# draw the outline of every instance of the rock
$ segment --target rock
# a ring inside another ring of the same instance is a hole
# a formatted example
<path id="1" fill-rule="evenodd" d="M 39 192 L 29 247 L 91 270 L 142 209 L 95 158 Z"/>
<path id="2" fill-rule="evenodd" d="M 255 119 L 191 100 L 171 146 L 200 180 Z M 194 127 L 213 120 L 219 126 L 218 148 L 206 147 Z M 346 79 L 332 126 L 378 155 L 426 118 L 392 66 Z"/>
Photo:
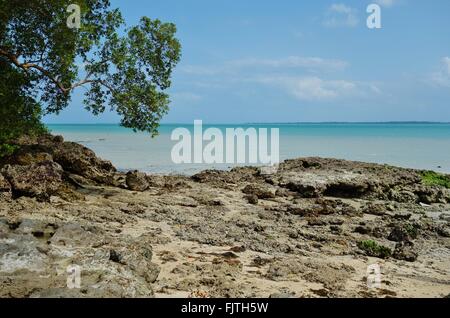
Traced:
<path id="1" fill-rule="evenodd" d="M 332 225 L 340 225 L 344 224 L 345 220 L 344 222 L 344 219 L 340 218 L 333 218 L 329 219 L 328 223 Z"/>
<path id="2" fill-rule="evenodd" d="M 245 195 L 245 199 L 249 202 L 248 203 L 256 205 L 257 203 L 258 205 L 258 197 L 254 194 L 248 194 L 250 195 Z"/>
<path id="3" fill-rule="evenodd" d="M 64 140 L 63 136 L 59 135 L 57 135 L 53 137 L 53 141 L 56 143 L 63 143 L 64 141 Z"/>
<path id="4" fill-rule="evenodd" d="M 392 189 L 391 189 L 389 193 L 389 196 L 390 200 L 402 203 L 411 203 L 416 202 L 418 198 L 413 192 L 405 190 L 403 191 L 396 191 Z"/>
<path id="5" fill-rule="evenodd" d="M 141 172 L 135 171 L 129 171 L 126 175 L 126 183 L 129 189 L 133 191 L 139 191 L 141 192 L 146 190 L 149 188 L 149 184 L 147 180 L 146 174 Z"/>
<path id="6" fill-rule="evenodd" d="M 315 217 L 308 219 L 308 225 L 311 226 L 323 226 L 327 225 L 327 222 L 320 218 L 313 218 Z"/>
<path id="7" fill-rule="evenodd" d="M 48 161 L 36 163 L 26 166 L 13 165 L 7 165 L 2 169 L 2 173 L 11 185 L 14 196 L 29 196 L 44 200 L 48 200 L 52 194 L 56 193 L 62 183 L 62 177 L 63 171 L 60 165 L 54 162 Z"/>
<path id="8" fill-rule="evenodd" d="M 391 241 L 400 242 L 407 242 L 411 241 L 412 238 L 410 234 L 405 228 L 405 227 L 397 225 L 393 229 L 390 233 L 387 239 Z"/>
<path id="9" fill-rule="evenodd" d="M 355 234 L 356 233 L 358 233 L 364 235 L 368 235 L 372 233 L 372 228 L 371 228 L 367 226 L 360 226 L 362 225 L 358 226 L 354 229 Z"/>
<path id="10" fill-rule="evenodd" d="M 269 295 L 269 298 L 280 298 L 282 299 L 293 298 L 295 297 L 295 293 L 287 291 L 288 292 L 282 292 L 284 291 L 277 293 L 273 293 Z"/>
<path id="11" fill-rule="evenodd" d="M 89 247 L 101 245 L 102 239 L 100 236 L 94 233 L 83 228 L 81 225 L 73 223 L 68 223 L 59 227 L 51 238 L 50 240 L 51 244 L 69 247 L 72 246 L 76 246 Z"/>
<path id="12" fill-rule="evenodd" d="M 231 247 L 229 250 L 236 253 L 241 253 L 246 251 L 246 248 L 243 246 L 233 246 L 235 247 Z"/>
<path id="13" fill-rule="evenodd" d="M 63 142 L 56 145 L 52 145 L 52 154 L 55 162 L 59 163 L 65 171 L 83 176 L 87 179 L 101 184 L 114 185 L 114 179 L 113 177 L 116 170 L 111 162 L 103 160 L 97 157 L 93 151 L 79 144 L 71 142 Z"/>
<path id="14" fill-rule="evenodd" d="M 418 201 L 427 204 L 442 203 L 446 204 L 449 200 L 449 198 L 448 189 L 443 189 L 440 187 L 432 186 L 418 185 L 420 186 L 416 186 L 414 193 L 418 196 Z"/>
<path id="15" fill-rule="evenodd" d="M 330 230 L 332 233 L 337 235 L 342 234 L 343 231 L 341 227 L 337 225 L 330 225 Z"/>
<path id="16" fill-rule="evenodd" d="M 6 180 L 2 174 L 0 174 L 0 200 L 3 199 L 7 199 L 11 198 L 11 187 L 10 183 Z"/>
<path id="17" fill-rule="evenodd" d="M 418 253 L 414 250 L 413 245 L 411 242 L 400 242 L 396 244 L 395 249 L 393 253 L 393 256 L 395 259 L 408 261 L 409 262 L 415 262 L 418 256 Z"/>
<path id="18" fill-rule="evenodd" d="M 292 194 L 288 189 L 282 188 L 280 188 L 276 190 L 275 195 L 277 197 L 288 197 Z"/>
<path id="19" fill-rule="evenodd" d="M 29 165 L 35 163 L 39 163 L 47 161 L 53 161 L 53 157 L 48 153 L 44 152 L 36 152 L 22 151 L 18 151 L 14 156 L 14 163 L 18 164 L 19 165 Z"/>
<path id="20" fill-rule="evenodd" d="M 86 229 L 79 224 L 73 223 L 54 225 L 36 219 L 24 219 L 16 226 L 8 226 L 8 221 L 0 217 L 0 286 L 0 297 L 149 297 L 153 295 L 152 284 L 157 278 L 160 270 L 158 266 L 151 262 L 152 252 L 147 236 L 134 238 L 124 237 L 116 242 L 111 241 L 113 245 L 105 247 L 105 238 L 108 234 L 102 230 Z M 67 285 L 69 266 L 76 266 L 81 274 L 81 288 L 69 289 Z M 120 257 L 120 262 L 111 262 L 111 250 L 115 250 Z M 56 230 L 51 240 L 46 240 L 46 231 Z"/>
<path id="21" fill-rule="evenodd" d="M 301 196 L 305 198 L 316 198 L 322 196 L 323 193 L 325 189 L 324 185 L 319 183 L 305 183 L 291 182 L 287 184 L 287 188 L 292 191 L 296 192 Z"/>
<path id="22" fill-rule="evenodd" d="M 136 241 L 119 248 L 113 249 L 109 251 L 109 260 L 124 266 L 128 267 L 142 277 L 149 283 L 154 283 L 159 274 L 160 270 L 159 266 L 151 262 L 152 258 L 152 249 L 150 243 L 150 237 L 142 236 Z"/>
<path id="23" fill-rule="evenodd" d="M 370 192 L 371 185 L 368 181 L 364 180 L 358 180 L 346 181 L 343 180 L 338 182 L 329 184 L 324 192 L 324 196 L 336 197 L 343 198 L 358 198 L 362 197 Z"/>
<path id="24" fill-rule="evenodd" d="M 385 205 L 381 204 L 377 204 L 369 203 L 363 208 L 362 212 L 366 214 L 368 214 L 380 216 L 385 215 L 387 211 Z"/>
<path id="25" fill-rule="evenodd" d="M 242 191 L 244 193 L 249 195 L 253 195 L 257 196 L 258 199 L 266 199 L 275 198 L 275 194 L 272 191 L 272 190 L 267 187 L 261 186 L 263 185 L 254 184 L 250 184 L 245 187 Z"/>
<path id="26" fill-rule="evenodd" d="M 257 267 L 261 267 L 266 265 L 272 262 L 274 260 L 267 258 L 263 258 L 259 256 L 256 256 L 252 261 L 251 266 Z"/>
<path id="27" fill-rule="evenodd" d="M 409 220 L 411 218 L 412 214 L 408 212 L 398 212 L 393 215 L 393 218 L 399 220 Z"/>
<path id="28" fill-rule="evenodd" d="M 146 179 L 150 187 L 162 188 L 166 185 L 166 181 L 164 176 L 156 175 L 147 175 Z"/>
<path id="29" fill-rule="evenodd" d="M 441 227 L 437 227 L 436 230 L 437 234 L 443 237 L 450 238 L 450 230 L 447 228 L 443 226 L 439 226 Z"/>

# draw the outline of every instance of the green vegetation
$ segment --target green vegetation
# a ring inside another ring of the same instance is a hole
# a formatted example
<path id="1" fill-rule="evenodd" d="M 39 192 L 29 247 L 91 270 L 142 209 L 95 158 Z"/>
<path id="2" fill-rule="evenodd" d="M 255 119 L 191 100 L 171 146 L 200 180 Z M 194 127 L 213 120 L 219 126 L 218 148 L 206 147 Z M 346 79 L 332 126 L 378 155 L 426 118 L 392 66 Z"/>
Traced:
<path id="1" fill-rule="evenodd" d="M 383 258 L 387 258 L 391 256 L 392 252 L 390 248 L 380 245 L 376 242 L 372 240 L 366 240 L 358 242 L 358 246 L 361 250 L 365 251 L 366 255 L 374 257 Z"/>
<path id="2" fill-rule="evenodd" d="M 45 132 L 46 130 L 40 121 L 41 115 L 41 106 L 31 98 L 27 96 L 27 91 L 31 88 L 28 84 L 28 79 L 22 74 L 14 69 L 11 65 L 0 59 L 0 101 L 1 105 L 0 110 L 0 158 L 11 153 L 15 150 L 15 146 L 10 144 L 22 134 L 33 135 Z"/>
<path id="3" fill-rule="evenodd" d="M 450 189 L 450 176 L 437 173 L 433 171 L 424 171 L 426 172 L 422 172 L 422 181 L 424 184 L 431 185 L 435 185 L 444 187 Z"/>
<path id="4" fill-rule="evenodd" d="M 33 1 L 13 0 L 0 0 L 0 152 L 7 153 L 12 151 L 13 141 L 21 135 L 42 133 L 45 129 L 41 123 L 41 117 L 46 114 L 57 113 L 68 106 L 74 89 L 84 89 L 84 107 L 95 115 L 104 112 L 107 106 L 121 115 L 121 125 L 135 130 L 146 131 L 155 136 L 162 116 L 168 111 L 169 97 L 166 91 L 171 85 L 172 70 L 179 61 L 181 48 L 179 41 L 175 38 L 176 28 L 174 24 L 142 17 L 137 26 L 126 27 L 119 10 L 110 8 L 110 0 L 37 0 Z M 69 28 L 66 23 L 72 14 L 66 10 L 70 4 L 79 4 L 81 11 L 80 17 L 81 23 L 80 28 Z"/>
<path id="5" fill-rule="evenodd" d="M 409 234 L 409 235 L 412 239 L 416 239 L 419 233 L 419 227 L 420 227 L 417 223 L 411 224 L 409 223 L 404 226 L 405 231 Z"/>

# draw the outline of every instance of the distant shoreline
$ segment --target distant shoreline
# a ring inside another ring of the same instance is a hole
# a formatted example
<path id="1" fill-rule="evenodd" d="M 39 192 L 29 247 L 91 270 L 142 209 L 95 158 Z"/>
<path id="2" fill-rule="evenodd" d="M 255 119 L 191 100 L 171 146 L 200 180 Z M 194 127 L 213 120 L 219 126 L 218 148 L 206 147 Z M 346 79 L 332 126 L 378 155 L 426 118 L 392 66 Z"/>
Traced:
<path id="1" fill-rule="evenodd" d="M 357 124 L 372 125 L 378 125 L 389 124 L 393 125 L 416 124 L 427 124 L 431 125 L 436 124 L 436 125 L 443 124 L 450 124 L 450 122 L 421 121 L 391 121 L 369 122 L 340 122 L 342 121 L 330 122 L 325 121 L 323 122 L 260 122 L 238 123 L 204 123 L 204 125 L 230 125 L 234 126 L 239 125 L 307 125 L 328 124 L 332 124 L 336 125 L 343 124 L 343 125 L 348 124 L 359 125 Z M 120 123 L 44 123 L 48 126 L 57 125 L 115 125 L 120 126 Z M 160 126 L 167 125 L 194 125 L 191 121 L 190 123 L 161 123 Z"/>

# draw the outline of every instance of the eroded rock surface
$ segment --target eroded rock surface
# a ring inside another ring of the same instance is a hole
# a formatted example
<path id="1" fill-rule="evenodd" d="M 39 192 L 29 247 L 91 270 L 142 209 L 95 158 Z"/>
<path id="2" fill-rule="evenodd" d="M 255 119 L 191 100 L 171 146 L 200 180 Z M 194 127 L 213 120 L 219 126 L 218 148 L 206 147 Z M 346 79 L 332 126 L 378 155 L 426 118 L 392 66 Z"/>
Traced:
<path id="1" fill-rule="evenodd" d="M 0 297 L 168 297 L 438 297 L 450 294 L 450 202 L 449 189 L 423 183 L 420 171 L 373 164 L 321 158 L 302 158 L 283 162 L 274 173 L 268 174 L 255 167 L 235 168 L 229 171 L 205 171 L 190 177 L 148 175 L 135 171 L 123 174 L 81 145 L 65 142 L 59 137 L 47 136 L 35 141 L 19 140 L 20 149 L 0 165 Z M 378 263 L 382 272 L 382 289 L 369 289 L 367 283 L 367 267 Z M 67 287 L 68 267 L 77 265 L 81 271 L 81 287 L 72 289 Z"/>

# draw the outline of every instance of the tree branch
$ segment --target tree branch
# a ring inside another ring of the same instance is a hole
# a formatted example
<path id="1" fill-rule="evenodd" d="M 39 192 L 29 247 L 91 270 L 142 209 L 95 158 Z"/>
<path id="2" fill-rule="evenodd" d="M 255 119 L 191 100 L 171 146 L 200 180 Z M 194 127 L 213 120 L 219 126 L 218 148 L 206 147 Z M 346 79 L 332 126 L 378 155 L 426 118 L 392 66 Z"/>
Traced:
<path id="1" fill-rule="evenodd" d="M 86 78 L 78 82 L 67 88 L 55 77 L 51 73 L 41 66 L 37 64 L 32 62 L 20 63 L 20 62 L 17 56 L 0 48 L 0 56 L 4 56 L 9 60 L 17 67 L 23 70 L 27 73 L 29 69 L 35 69 L 42 73 L 46 77 L 55 84 L 62 93 L 67 94 L 74 89 L 83 85 L 96 82 L 109 89 L 112 93 L 115 92 L 114 88 L 106 82 L 102 80 L 98 79 L 91 79 L 88 77 L 92 76 L 92 71 L 87 74 Z M 107 60 L 100 63 L 102 64 L 108 62 Z"/>

